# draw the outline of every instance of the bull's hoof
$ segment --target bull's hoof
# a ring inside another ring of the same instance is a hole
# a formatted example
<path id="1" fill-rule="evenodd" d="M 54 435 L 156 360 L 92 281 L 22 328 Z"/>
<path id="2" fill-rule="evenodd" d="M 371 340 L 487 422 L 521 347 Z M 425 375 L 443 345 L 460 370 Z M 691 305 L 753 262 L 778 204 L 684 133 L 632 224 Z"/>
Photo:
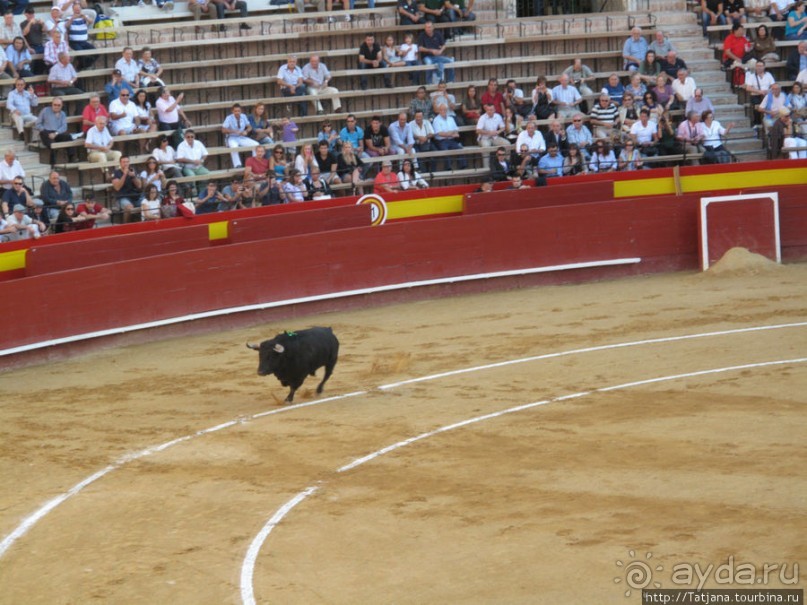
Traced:
<path id="1" fill-rule="evenodd" d="M 316 392 L 318 395 L 323 393 L 324 388 L 322 386 L 318 386 L 320 387 L 317 387 Z"/>

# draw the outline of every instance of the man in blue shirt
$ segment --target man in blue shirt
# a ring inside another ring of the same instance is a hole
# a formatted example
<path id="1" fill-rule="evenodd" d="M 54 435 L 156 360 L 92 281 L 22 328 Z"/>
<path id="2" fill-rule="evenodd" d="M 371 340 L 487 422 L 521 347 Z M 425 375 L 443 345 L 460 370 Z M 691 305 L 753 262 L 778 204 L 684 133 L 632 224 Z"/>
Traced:
<path id="1" fill-rule="evenodd" d="M 339 132 L 339 138 L 342 143 L 346 142 L 350 142 L 356 154 L 361 158 L 366 158 L 370 157 L 364 152 L 364 132 L 362 128 L 357 125 L 355 115 L 349 114 L 346 120 L 346 126 Z"/>
<path id="2" fill-rule="evenodd" d="M 639 65 L 645 57 L 648 47 L 648 43 L 641 35 L 641 28 L 634 26 L 631 30 L 631 36 L 625 42 L 623 48 L 624 69 L 632 71 L 637 70 Z"/>
<path id="3" fill-rule="evenodd" d="M 558 151 L 558 147 L 556 143 L 550 141 L 547 152 L 538 162 L 538 166 L 536 182 L 536 186 L 545 184 L 545 179 L 563 175 L 563 168 L 564 158 Z"/>
<path id="4" fill-rule="evenodd" d="M 447 105 L 441 105 L 439 109 L 439 113 L 433 120 L 433 128 L 435 133 L 434 140 L 435 144 L 439 150 L 443 151 L 452 150 L 460 150 L 464 148 L 459 142 L 459 134 L 457 125 L 453 117 L 448 115 L 448 109 Z M 457 161 L 458 169 L 462 170 L 467 167 L 467 160 L 463 157 L 459 157 Z M 451 157 L 445 157 L 444 162 L 446 170 L 451 170 Z"/>

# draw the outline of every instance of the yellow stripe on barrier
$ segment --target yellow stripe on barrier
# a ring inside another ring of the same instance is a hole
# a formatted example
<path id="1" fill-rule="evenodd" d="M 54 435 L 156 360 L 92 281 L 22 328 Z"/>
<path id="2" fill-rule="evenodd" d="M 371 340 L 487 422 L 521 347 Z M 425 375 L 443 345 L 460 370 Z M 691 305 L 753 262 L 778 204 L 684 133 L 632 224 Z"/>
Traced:
<path id="1" fill-rule="evenodd" d="M 10 271 L 14 270 L 25 269 L 26 265 L 26 257 L 27 249 L 22 249 L 8 252 L 0 253 L 0 272 Z"/>
<path id="2" fill-rule="evenodd" d="M 220 221 L 216 222 L 212 222 L 208 224 L 209 230 L 209 240 L 212 241 L 226 239 L 228 238 L 228 233 L 229 221 Z"/>
<path id="3" fill-rule="evenodd" d="M 675 180 L 671 177 L 664 177 L 662 178 L 626 180 L 614 181 L 614 198 L 639 197 L 655 195 L 673 195 L 676 193 L 675 188 Z"/>
<path id="4" fill-rule="evenodd" d="M 463 208 L 463 203 L 464 195 L 456 195 L 391 202 L 387 202 L 388 210 L 388 220 L 392 220 L 440 214 L 461 213 Z"/>

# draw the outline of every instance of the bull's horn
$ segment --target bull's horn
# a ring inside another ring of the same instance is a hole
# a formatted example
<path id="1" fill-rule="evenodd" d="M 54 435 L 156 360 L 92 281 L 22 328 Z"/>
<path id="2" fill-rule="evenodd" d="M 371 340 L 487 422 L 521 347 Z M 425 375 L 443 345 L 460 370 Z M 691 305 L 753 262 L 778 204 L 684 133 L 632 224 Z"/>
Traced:
<path id="1" fill-rule="evenodd" d="M 284 349 L 283 345 L 279 344 L 275 344 L 274 349 L 275 352 L 279 353 L 283 353 L 285 349 Z"/>
<path id="2" fill-rule="evenodd" d="M 251 344 L 250 343 L 246 343 L 247 348 L 249 348 L 254 350 L 258 350 L 261 348 L 257 345 Z"/>

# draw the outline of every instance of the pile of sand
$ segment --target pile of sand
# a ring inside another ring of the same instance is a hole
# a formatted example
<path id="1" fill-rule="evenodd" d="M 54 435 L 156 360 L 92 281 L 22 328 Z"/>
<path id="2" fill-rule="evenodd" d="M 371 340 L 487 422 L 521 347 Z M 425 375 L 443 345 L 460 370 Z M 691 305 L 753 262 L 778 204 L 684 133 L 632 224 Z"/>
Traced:
<path id="1" fill-rule="evenodd" d="M 739 247 L 735 247 L 728 250 L 720 260 L 710 266 L 706 273 L 717 275 L 727 274 L 734 275 L 751 275 L 766 271 L 778 270 L 782 266 L 775 262 L 759 254 L 751 252 L 745 248 Z"/>

